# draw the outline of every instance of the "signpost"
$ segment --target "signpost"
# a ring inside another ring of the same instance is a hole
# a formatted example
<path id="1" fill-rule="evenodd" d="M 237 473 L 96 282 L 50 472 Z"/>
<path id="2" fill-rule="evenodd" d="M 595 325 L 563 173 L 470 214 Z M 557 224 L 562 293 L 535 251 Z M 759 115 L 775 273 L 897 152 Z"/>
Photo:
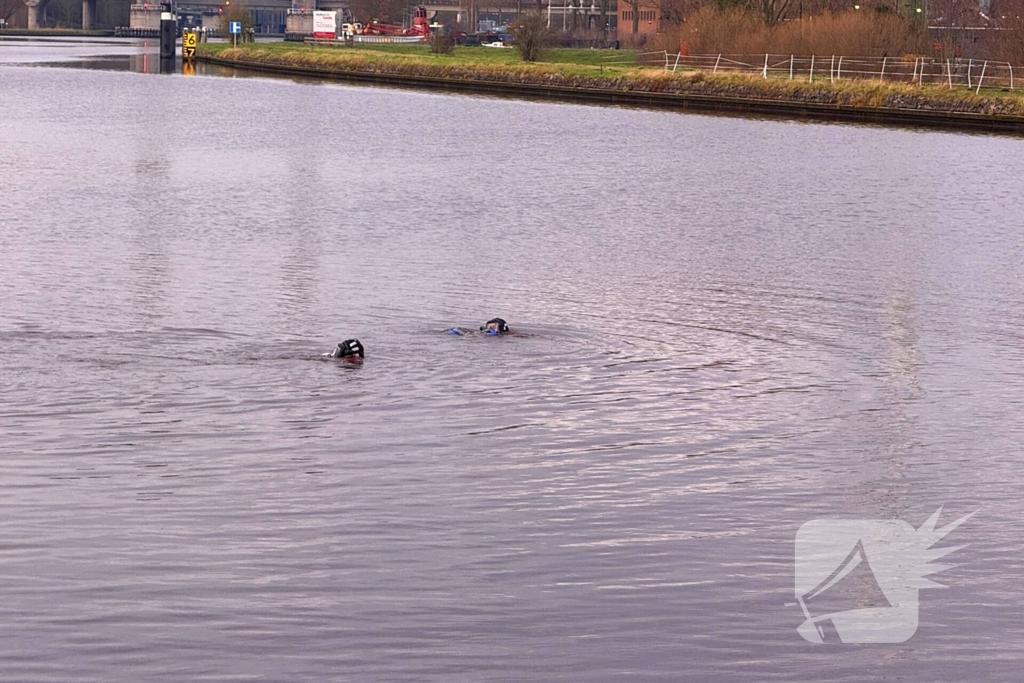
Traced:
<path id="1" fill-rule="evenodd" d="M 183 62 L 189 62 L 194 61 L 196 49 L 198 41 L 198 34 L 194 32 L 184 32 L 182 35 L 182 56 Z"/>
<path id="2" fill-rule="evenodd" d="M 233 46 L 237 46 L 237 39 L 238 35 L 242 33 L 242 22 L 238 21 L 230 21 L 229 24 L 229 31 L 232 36 L 232 42 Z"/>
<path id="3" fill-rule="evenodd" d="M 312 37 L 316 39 L 335 39 L 337 34 L 336 11 L 313 11 L 313 26 Z"/>

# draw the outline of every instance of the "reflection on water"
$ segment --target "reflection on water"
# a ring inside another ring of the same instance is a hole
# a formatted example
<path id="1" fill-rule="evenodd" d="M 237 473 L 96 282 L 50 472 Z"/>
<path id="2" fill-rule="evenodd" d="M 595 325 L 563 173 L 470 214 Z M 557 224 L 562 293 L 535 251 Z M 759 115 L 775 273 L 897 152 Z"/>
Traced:
<path id="1" fill-rule="evenodd" d="M 152 39 L 48 38 L 0 36 L 0 64 L 58 64 L 78 68 L 108 68 L 114 70 L 127 70 L 147 72 L 141 65 L 148 65 L 152 58 L 159 60 L 159 41 Z"/>
<path id="2" fill-rule="evenodd" d="M 179 55 L 172 60 L 161 60 L 158 39 L 69 38 L 29 37 L 0 36 L 0 64 L 32 64 L 67 68 L 130 72 L 152 74 L 210 75 L 250 75 L 220 66 L 198 63 L 184 63 L 180 57 L 180 39 L 178 49 Z"/>
<path id="3" fill-rule="evenodd" d="M 109 680 L 128 670 L 139 680 L 723 680 L 1014 680 L 1022 653 L 1019 465 L 1024 359 L 1019 339 L 1024 230 L 1018 205 L 1024 140 L 518 101 L 263 78 L 141 78 L 156 50 L 139 42 L 0 43 L 0 49 L 0 581 L 0 670 L 6 680 Z M 958 566 L 939 575 L 949 591 L 923 591 L 919 633 L 902 646 L 814 648 L 795 631 L 805 617 L 792 603 L 794 534 L 814 518 L 902 519 L 917 527 L 941 504 L 945 521 L 983 509 L 950 538 Z M 497 314 L 526 335 L 502 338 L 440 334 L 453 324 L 473 328 Z M 346 368 L 319 356 L 350 336 L 367 345 L 365 365 Z M 37 68 L 77 60 L 102 68 Z"/>
<path id="4" fill-rule="evenodd" d="M 179 60 L 161 60 L 158 49 L 152 53 L 147 53 L 132 55 L 103 56 L 78 60 L 63 60 L 55 65 L 62 67 L 71 68 L 79 68 L 118 71 L 129 71 L 139 73 L 181 73 L 181 65 Z"/>

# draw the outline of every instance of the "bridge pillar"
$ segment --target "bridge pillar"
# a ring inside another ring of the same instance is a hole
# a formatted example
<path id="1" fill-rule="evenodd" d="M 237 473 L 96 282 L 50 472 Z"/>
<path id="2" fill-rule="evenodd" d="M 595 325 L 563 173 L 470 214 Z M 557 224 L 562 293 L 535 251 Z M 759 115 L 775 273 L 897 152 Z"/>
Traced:
<path id="1" fill-rule="evenodd" d="M 89 30 L 94 27 L 96 12 L 96 4 L 97 0 L 82 0 L 82 26 L 83 30 Z"/>
<path id="2" fill-rule="evenodd" d="M 24 0 L 27 7 L 27 28 L 30 30 L 36 30 L 40 28 L 44 5 L 44 0 Z"/>

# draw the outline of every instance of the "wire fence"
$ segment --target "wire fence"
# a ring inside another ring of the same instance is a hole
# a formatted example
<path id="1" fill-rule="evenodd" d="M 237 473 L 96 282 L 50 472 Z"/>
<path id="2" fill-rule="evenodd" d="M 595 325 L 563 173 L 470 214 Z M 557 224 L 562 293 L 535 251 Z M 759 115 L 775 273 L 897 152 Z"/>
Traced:
<path id="1" fill-rule="evenodd" d="M 1024 67 L 1016 67 L 1006 62 L 959 58 L 944 59 L 927 57 L 903 59 L 868 57 L 852 57 L 840 55 L 806 56 L 767 54 L 761 55 L 684 55 L 663 51 L 638 53 L 636 63 L 652 66 L 663 66 L 666 72 L 674 73 L 680 70 L 702 70 L 714 73 L 739 72 L 760 74 L 764 79 L 772 78 L 815 82 L 857 79 L 870 79 L 882 81 L 946 86 L 951 89 L 959 87 L 968 88 L 979 92 L 983 88 L 1015 90 L 1023 87 Z"/>

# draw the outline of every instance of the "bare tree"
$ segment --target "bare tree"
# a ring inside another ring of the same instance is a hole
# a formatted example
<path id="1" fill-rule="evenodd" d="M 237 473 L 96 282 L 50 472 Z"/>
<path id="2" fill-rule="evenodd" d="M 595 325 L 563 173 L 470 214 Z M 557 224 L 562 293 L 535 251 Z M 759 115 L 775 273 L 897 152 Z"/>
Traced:
<path id="1" fill-rule="evenodd" d="M 930 23 L 937 28 L 936 34 L 941 48 L 941 57 L 946 58 L 966 56 L 971 56 L 971 42 L 969 38 L 969 27 L 975 25 L 978 14 L 978 6 L 976 0 L 933 0 L 930 12 Z"/>
<path id="2" fill-rule="evenodd" d="M 61 28 L 73 28 L 81 26 L 82 12 L 81 2 L 77 2 L 74 0 L 50 0 L 45 6 L 43 10 L 43 21 L 45 25 Z"/>
<path id="3" fill-rule="evenodd" d="M 23 0 L 0 0 L 0 20 L 3 20 L 4 24 L 10 23 L 11 20 L 16 13 L 24 4 Z"/>
<path id="4" fill-rule="evenodd" d="M 677 26 L 685 23 L 686 19 L 695 12 L 703 5 L 707 4 L 705 0 L 659 0 L 658 12 L 661 19 Z"/>
<path id="5" fill-rule="evenodd" d="M 630 12 L 633 16 L 633 34 L 634 36 L 640 33 L 640 0 L 626 0 L 626 4 L 629 5 Z"/>
<path id="6" fill-rule="evenodd" d="M 787 19 L 791 2 L 791 0 L 752 0 L 752 7 L 758 11 L 766 26 L 771 27 L 775 26 Z"/>
<path id="7" fill-rule="evenodd" d="M 545 16 L 538 12 L 532 12 L 527 14 L 520 15 L 510 26 L 510 31 L 513 37 L 513 43 L 523 60 L 531 62 L 539 60 L 545 49 L 554 42 L 554 31 L 548 27 Z"/>
<path id="8" fill-rule="evenodd" d="M 243 30 L 242 36 L 248 35 L 250 30 L 254 27 L 252 15 L 247 5 L 239 0 L 235 0 L 234 2 L 226 3 L 223 11 L 220 16 L 221 27 L 221 31 L 225 32 L 231 22 L 240 22 Z"/>
<path id="9" fill-rule="evenodd" d="M 599 21 L 601 24 L 600 28 L 601 32 L 601 35 L 608 33 L 608 12 L 611 8 L 611 0 L 598 0 L 597 5 L 601 11 Z"/>
<path id="10" fill-rule="evenodd" d="M 1002 29 L 999 33 L 999 43 L 997 47 L 999 57 L 1008 61 L 1014 65 L 1024 65 L 1024 0 L 1000 0 L 994 9 L 998 27 Z"/>
<path id="11" fill-rule="evenodd" d="M 350 0 L 349 4 L 350 12 L 357 21 L 364 23 L 374 20 L 384 22 L 401 23 L 406 4 L 404 0 Z"/>

